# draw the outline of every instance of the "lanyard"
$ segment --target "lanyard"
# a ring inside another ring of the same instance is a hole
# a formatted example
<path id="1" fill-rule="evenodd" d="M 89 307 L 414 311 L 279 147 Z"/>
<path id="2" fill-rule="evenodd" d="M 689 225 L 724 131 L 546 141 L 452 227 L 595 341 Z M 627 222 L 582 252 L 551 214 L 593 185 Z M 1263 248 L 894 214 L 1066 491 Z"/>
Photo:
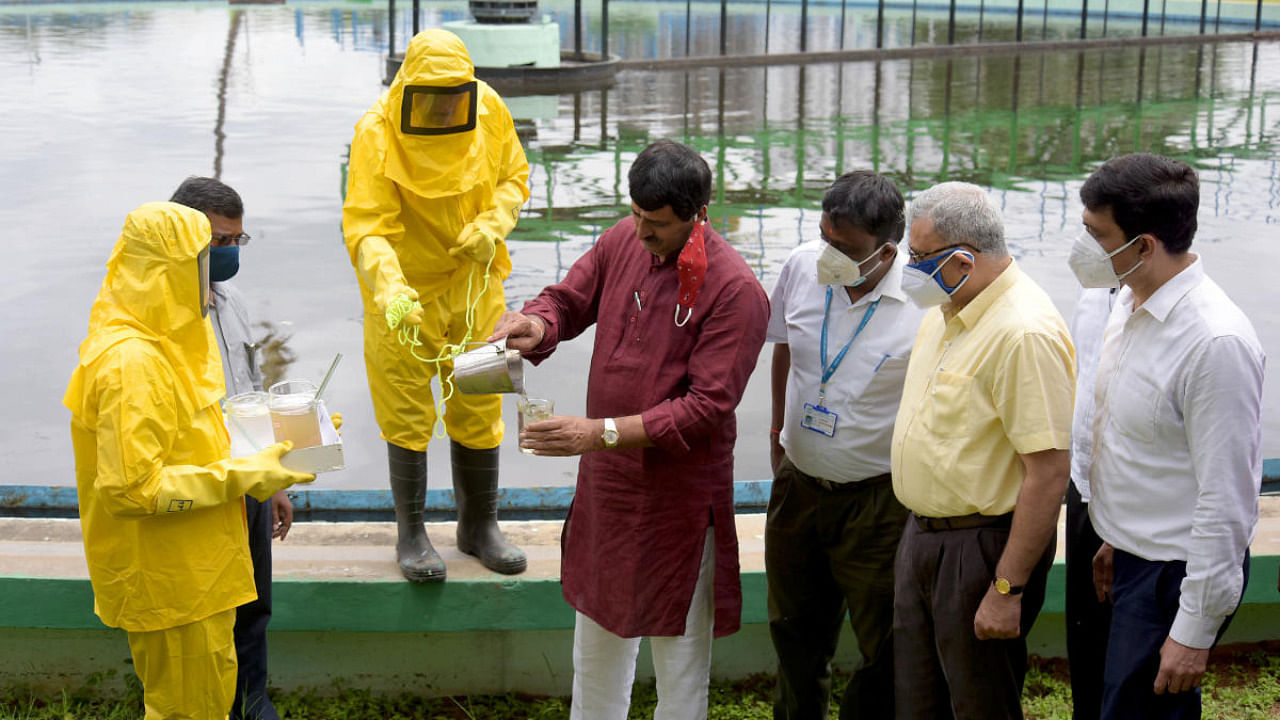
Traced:
<path id="1" fill-rule="evenodd" d="M 828 286 L 826 290 L 826 298 L 820 345 L 822 368 L 823 368 L 819 393 L 819 406 L 822 406 L 825 398 L 825 386 L 841 363 L 852 344 L 868 323 L 878 306 L 880 298 L 870 303 L 852 336 L 829 365 L 827 361 L 828 353 L 828 328 L 829 312 L 833 294 L 832 286 Z"/>

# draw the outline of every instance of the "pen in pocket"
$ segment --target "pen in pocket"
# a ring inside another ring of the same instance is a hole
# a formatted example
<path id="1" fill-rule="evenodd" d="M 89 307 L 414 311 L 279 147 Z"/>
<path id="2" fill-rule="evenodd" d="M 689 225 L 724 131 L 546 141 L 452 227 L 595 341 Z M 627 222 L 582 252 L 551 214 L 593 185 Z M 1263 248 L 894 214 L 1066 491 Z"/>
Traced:
<path id="1" fill-rule="evenodd" d="M 885 353 L 875 367 L 873 372 L 877 372 L 881 367 L 887 359 L 891 358 L 890 354 Z"/>

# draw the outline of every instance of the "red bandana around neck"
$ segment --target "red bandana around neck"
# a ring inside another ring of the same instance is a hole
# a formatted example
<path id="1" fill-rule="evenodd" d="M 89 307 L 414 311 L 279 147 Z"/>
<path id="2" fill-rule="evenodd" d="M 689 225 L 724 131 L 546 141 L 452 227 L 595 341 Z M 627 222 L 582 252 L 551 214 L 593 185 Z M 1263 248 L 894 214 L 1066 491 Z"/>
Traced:
<path id="1" fill-rule="evenodd" d="M 677 259 L 677 272 L 679 284 L 677 305 L 690 314 L 705 280 L 707 268 L 707 259 L 705 249 L 705 230 L 706 220 L 695 223 L 689 238 Z"/>

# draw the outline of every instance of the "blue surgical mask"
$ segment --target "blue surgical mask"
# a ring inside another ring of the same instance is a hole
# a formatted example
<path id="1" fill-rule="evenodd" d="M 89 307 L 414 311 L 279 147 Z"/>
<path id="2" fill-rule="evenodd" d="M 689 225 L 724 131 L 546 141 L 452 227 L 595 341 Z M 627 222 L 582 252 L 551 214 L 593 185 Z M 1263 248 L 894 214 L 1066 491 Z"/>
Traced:
<path id="1" fill-rule="evenodd" d="M 231 279 L 238 271 L 239 264 L 238 257 L 239 245 L 230 245 L 226 246 L 210 246 L 209 277 L 212 282 L 221 282 Z"/>
<path id="2" fill-rule="evenodd" d="M 925 308 L 943 304 L 950 301 L 952 294 L 967 282 L 970 275 L 966 274 L 955 286 L 947 286 L 940 274 L 942 266 L 953 257 L 958 254 L 972 261 L 974 255 L 961 247 L 952 247 L 950 251 L 937 257 L 906 265 L 903 276 L 902 289 L 918 306 Z"/>

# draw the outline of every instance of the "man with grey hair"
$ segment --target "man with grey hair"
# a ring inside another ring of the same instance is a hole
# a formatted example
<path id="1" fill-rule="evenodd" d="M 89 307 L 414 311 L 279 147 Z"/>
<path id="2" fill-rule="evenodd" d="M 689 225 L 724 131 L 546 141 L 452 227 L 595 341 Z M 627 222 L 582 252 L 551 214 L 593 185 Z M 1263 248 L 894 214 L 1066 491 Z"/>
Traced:
<path id="1" fill-rule="evenodd" d="M 894 641 L 897 718 L 1022 718 L 1021 694 L 1027 666 L 1025 637 L 1043 604 L 1047 574 L 1053 560 L 1057 518 L 1068 481 L 1074 381 L 1074 351 L 1066 324 L 1044 291 L 1022 272 L 1005 249 L 1001 216 L 983 188 L 951 181 L 923 191 L 909 209 L 909 263 L 904 270 L 903 291 L 928 310 L 915 339 L 890 449 L 894 492 L 910 513 L 895 561 Z"/>

